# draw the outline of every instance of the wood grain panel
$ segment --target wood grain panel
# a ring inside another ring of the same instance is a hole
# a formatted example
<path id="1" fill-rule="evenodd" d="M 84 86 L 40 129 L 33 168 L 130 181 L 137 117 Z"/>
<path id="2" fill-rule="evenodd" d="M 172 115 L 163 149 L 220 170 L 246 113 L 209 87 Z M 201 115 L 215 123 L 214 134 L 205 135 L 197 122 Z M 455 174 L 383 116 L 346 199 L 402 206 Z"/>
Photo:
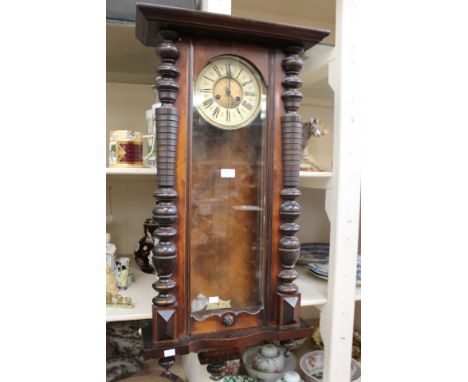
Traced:
<path id="1" fill-rule="evenodd" d="M 176 243 L 178 256 L 177 261 L 177 266 L 174 274 L 177 284 L 176 296 L 178 301 L 183 302 L 187 301 L 186 275 L 187 271 L 186 238 L 186 224 L 187 218 L 186 214 L 187 202 L 187 157 L 188 125 L 187 125 L 190 106 L 188 102 L 191 75 L 189 54 L 190 54 L 190 42 L 183 38 L 178 45 L 180 49 L 180 57 L 177 64 L 180 70 L 179 82 L 180 90 L 176 101 L 175 106 L 179 111 L 179 118 L 177 150 L 177 160 L 176 189 L 178 196 L 177 204 L 178 212 L 178 220 L 176 224 L 178 235 Z M 178 323 L 179 337 L 184 336 L 187 332 L 187 303 L 180 303 L 178 307 Z"/>
<path id="2" fill-rule="evenodd" d="M 203 321 L 197 321 L 192 318 L 192 334 L 213 333 L 218 333 L 218 332 L 236 329 L 243 329 L 262 325 L 262 318 L 258 315 L 252 315 L 240 313 L 236 318 L 235 323 L 231 326 L 227 326 L 222 323 L 219 317 L 216 316 L 210 317 Z"/>
<path id="3" fill-rule="evenodd" d="M 262 150 L 266 150 L 266 131 L 268 127 L 259 118 L 249 127 L 231 131 L 214 127 L 205 122 L 198 114 L 193 114 L 197 117 L 192 133 L 191 151 L 190 210 L 189 228 L 190 236 L 190 302 L 202 293 L 205 297 L 216 296 L 224 300 L 231 300 L 232 308 L 243 308 L 256 306 L 264 300 L 264 285 L 259 285 L 259 279 L 267 275 L 263 259 L 259 257 L 260 245 L 266 246 L 266 231 L 263 226 L 262 243 L 257 242 L 257 232 L 259 228 L 259 213 L 255 211 L 235 210 L 239 206 L 261 206 L 259 186 L 262 181 L 265 192 L 267 190 L 265 161 L 262 157 Z M 226 54 L 236 55 L 246 59 L 258 69 L 267 84 L 269 83 L 268 50 L 248 44 L 233 43 L 214 39 L 203 39 L 194 41 L 194 74 L 194 79 L 211 58 Z M 192 333 L 208 333 L 214 330 L 222 330 L 233 329 L 221 324 L 218 317 L 194 323 Z M 262 324 L 262 320 L 258 317 L 254 319 L 241 316 L 235 324 L 243 327 Z M 219 172 L 221 168 L 235 169 L 237 177 L 221 179 Z"/>

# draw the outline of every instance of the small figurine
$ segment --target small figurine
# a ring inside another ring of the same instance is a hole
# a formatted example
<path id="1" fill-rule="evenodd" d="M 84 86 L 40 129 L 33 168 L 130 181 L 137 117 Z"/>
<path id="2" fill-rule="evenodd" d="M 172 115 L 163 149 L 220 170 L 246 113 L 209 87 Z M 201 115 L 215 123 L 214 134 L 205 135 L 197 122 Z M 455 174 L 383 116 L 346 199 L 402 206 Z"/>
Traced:
<path id="1" fill-rule="evenodd" d="M 114 274 L 111 272 L 110 267 L 107 263 L 106 266 L 106 292 L 111 294 L 112 295 L 117 295 L 118 293 L 117 283 Z"/>
<path id="2" fill-rule="evenodd" d="M 111 272 L 115 272 L 116 260 L 116 248 L 115 244 L 111 243 L 111 235 L 108 233 L 106 233 L 106 261 L 109 266 L 111 270 Z"/>
<path id="3" fill-rule="evenodd" d="M 129 284 L 129 271 L 130 267 L 129 265 L 130 259 L 127 257 L 120 257 L 116 262 L 116 267 L 115 274 L 117 281 L 117 285 L 119 289 L 121 289 L 126 290 Z"/>
<path id="4" fill-rule="evenodd" d="M 132 300 L 130 297 L 119 295 L 121 294 L 111 295 L 110 293 L 106 293 L 106 303 L 107 307 L 126 308 L 134 308 L 134 303 L 133 305 Z"/>
<path id="5" fill-rule="evenodd" d="M 302 145 L 302 151 L 303 149 L 300 171 L 324 171 L 325 169 L 321 167 L 314 157 L 309 151 L 309 141 L 312 137 L 317 138 L 322 137 L 320 136 L 328 135 L 328 131 L 326 126 L 321 127 L 320 123 L 318 118 L 311 118 L 310 121 L 303 124 Z"/>

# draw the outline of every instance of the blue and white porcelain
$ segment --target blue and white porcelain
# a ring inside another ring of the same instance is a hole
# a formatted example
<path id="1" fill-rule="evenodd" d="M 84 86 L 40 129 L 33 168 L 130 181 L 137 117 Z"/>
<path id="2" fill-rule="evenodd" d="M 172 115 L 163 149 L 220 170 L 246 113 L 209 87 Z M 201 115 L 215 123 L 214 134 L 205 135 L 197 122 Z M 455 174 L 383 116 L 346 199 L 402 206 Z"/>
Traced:
<path id="1" fill-rule="evenodd" d="M 321 264 L 313 263 L 308 265 L 308 268 L 311 273 L 315 276 L 322 279 L 327 280 L 328 278 L 329 269 L 329 265 L 328 263 L 324 264 Z M 360 285 L 361 281 L 361 257 L 359 254 L 357 258 L 356 279 L 356 284 Z"/>
<path id="2" fill-rule="evenodd" d="M 248 349 L 243 353 L 242 358 L 243 363 L 248 374 L 253 377 L 257 378 L 259 382 L 273 382 L 277 380 L 283 376 L 287 371 L 295 370 L 297 364 L 297 360 L 293 353 L 288 355 L 290 356 L 284 358 L 284 367 L 280 372 L 274 373 L 265 372 L 256 370 L 253 362 L 254 358 L 259 352 L 262 346 L 255 346 Z M 279 347 L 281 354 L 284 354 L 285 350 L 286 349 Z"/>
<path id="3" fill-rule="evenodd" d="M 310 263 L 328 263 L 329 255 L 329 244 L 325 243 L 306 243 L 301 245 L 300 254 L 298 261 L 297 259 L 297 264 L 301 265 L 306 265 Z"/>
<path id="4" fill-rule="evenodd" d="M 259 371 L 271 373 L 276 373 L 281 372 L 284 368 L 284 355 L 280 348 L 270 344 L 268 344 L 261 347 L 258 352 L 253 359 L 253 368 Z"/>

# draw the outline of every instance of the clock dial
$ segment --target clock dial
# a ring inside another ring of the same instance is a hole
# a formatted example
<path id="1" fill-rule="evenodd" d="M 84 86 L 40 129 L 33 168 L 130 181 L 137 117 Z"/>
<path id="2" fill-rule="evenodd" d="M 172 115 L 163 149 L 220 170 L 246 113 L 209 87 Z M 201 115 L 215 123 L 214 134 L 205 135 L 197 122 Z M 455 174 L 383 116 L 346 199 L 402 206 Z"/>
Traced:
<path id="1" fill-rule="evenodd" d="M 195 106 L 202 117 L 209 123 L 220 128 L 232 130 L 245 127 L 255 120 L 260 112 L 263 88 L 260 76 L 253 66 L 238 57 L 232 56 L 221 56 L 209 62 L 202 70 L 195 83 Z"/>

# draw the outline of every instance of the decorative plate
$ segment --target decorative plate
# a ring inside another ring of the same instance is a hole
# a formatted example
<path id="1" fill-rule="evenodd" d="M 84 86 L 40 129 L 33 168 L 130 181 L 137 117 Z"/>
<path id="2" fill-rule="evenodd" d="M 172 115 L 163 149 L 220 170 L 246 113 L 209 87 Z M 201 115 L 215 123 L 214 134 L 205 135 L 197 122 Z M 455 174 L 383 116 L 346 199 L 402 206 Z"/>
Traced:
<path id="1" fill-rule="evenodd" d="M 323 380 L 324 354 L 323 350 L 318 350 L 316 351 L 308 352 L 301 357 L 300 362 L 300 369 L 304 374 L 306 382 L 319 382 Z M 361 369 L 360 364 L 353 359 L 351 359 L 351 375 L 350 382 L 361 382 Z"/>
<path id="2" fill-rule="evenodd" d="M 308 268 L 311 273 L 315 276 L 322 279 L 326 280 L 328 279 L 329 265 L 328 263 L 324 264 L 319 264 L 313 263 L 308 265 Z M 356 282 L 359 286 L 361 282 L 361 257 L 359 254 L 357 258 L 356 278 Z"/>
<path id="3" fill-rule="evenodd" d="M 297 262 L 299 264 L 306 265 L 310 263 L 328 263 L 329 253 L 329 244 L 325 243 L 307 243 L 301 245 L 300 256 Z"/>

